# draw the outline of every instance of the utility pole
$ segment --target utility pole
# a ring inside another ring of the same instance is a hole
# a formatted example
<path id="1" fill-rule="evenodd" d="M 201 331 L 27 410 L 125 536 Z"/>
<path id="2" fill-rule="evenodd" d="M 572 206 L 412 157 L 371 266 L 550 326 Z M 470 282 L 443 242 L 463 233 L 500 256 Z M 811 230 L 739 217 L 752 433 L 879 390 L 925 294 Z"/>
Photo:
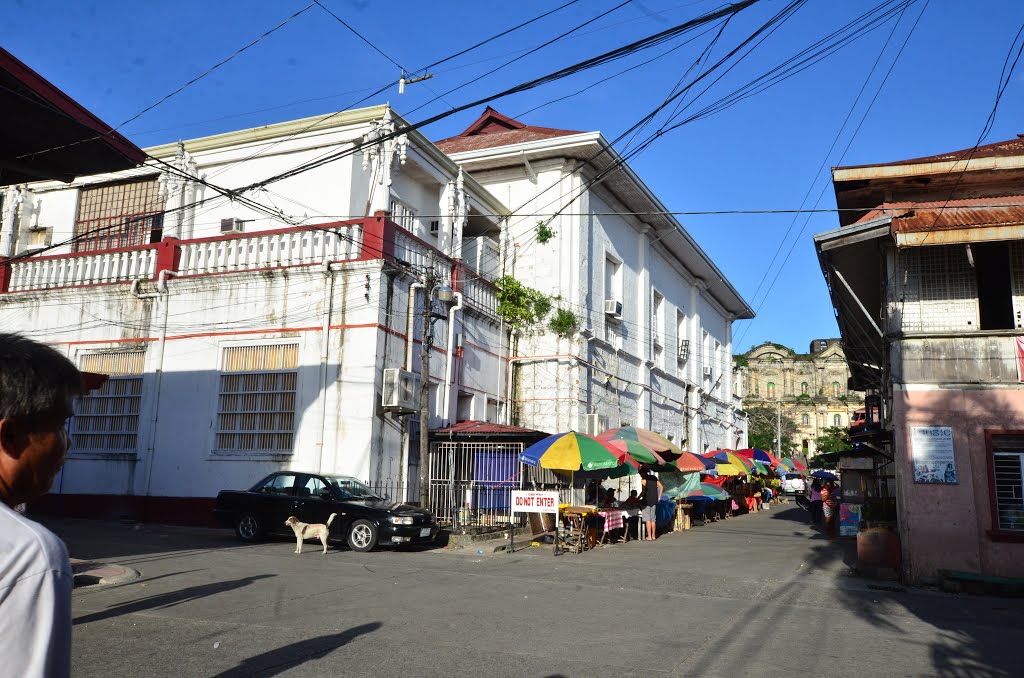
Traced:
<path id="1" fill-rule="evenodd" d="M 436 285 L 432 256 L 428 256 L 424 282 L 423 307 L 421 331 L 420 375 L 420 386 L 419 419 L 420 423 L 419 442 L 419 506 L 424 507 L 428 506 L 429 494 L 428 478 L 429 474 L 429 394 L 430 354 L 433 342 L 432 329 L 432 319 L 433 301 Z"/>
<path id="2" fill-rule="evenodd" d="M 777 402 L 777 420 L 776 424 L 777 432 L 777 447 L 776 454 L 781 457 L 783 452 L 782 448 L 781 423 L 781 397 Z"/>

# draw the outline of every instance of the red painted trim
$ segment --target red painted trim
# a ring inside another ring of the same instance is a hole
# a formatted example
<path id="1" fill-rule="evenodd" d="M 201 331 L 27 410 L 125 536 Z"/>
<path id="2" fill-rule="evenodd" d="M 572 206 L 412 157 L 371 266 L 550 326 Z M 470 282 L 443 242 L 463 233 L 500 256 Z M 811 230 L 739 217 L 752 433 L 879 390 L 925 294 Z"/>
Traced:
<path id="1" fill-rule="evenodd" d="M 1007 531 L 999 528 L 997 497 L 992 439 L 994 435 L 1011 435 L 1024 436 L 1024 430 L 985 429 L 984 433 L 989 486 L 990 529 L 985 532 L 991 541 L 998 542 L 1024 543 L 1024 532 Z"/>
<path id="2" fill-rule="evenodd" d="M 123 519 L 174 525 L 181 525 L 205 527 L 219 527 L 212 513 L 217 499 L 205 497 L 146 497 L 129 495 L 79 494 L 48 494 L 30 504 L 29 513 L 33 513 L 95 519 Z"/>
<path id="3" fill-rule="evenodd" d="M 11 265 L 6 258 L 0 258 L 0 294 L 8 293 L 12 276 Z"/>

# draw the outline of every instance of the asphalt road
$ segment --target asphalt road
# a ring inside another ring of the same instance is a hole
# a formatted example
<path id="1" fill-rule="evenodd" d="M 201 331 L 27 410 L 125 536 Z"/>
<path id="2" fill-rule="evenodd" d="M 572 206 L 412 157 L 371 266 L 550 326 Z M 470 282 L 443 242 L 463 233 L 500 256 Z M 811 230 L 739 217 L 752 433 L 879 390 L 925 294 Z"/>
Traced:
<path id="1" fill-rule="evenodd" d="M 293 554 L 293 540 L 241 545 L 231 532 L 76 520 L 44 521 L 67 541 L 73 557 L 119 563 L 139 570 L 143 577 L 128 584 L 82 588 L 74 591 L 74 676 L 572 676 L 806 676 L 1021 676 L 1019 644 L 1024 635 L 1024 601 L 893 587 L 849 575 L 850 548 L 826 540 L 803 524 L 806 513 L 796 508 L 779 508 L 662 537 L 652 544 L 633 542 L 553 558 L 549 547 L 488 555 L 444 550 L 358 554 L 334 547 L 324 556 L 310 542 L 301 556 Z"/>

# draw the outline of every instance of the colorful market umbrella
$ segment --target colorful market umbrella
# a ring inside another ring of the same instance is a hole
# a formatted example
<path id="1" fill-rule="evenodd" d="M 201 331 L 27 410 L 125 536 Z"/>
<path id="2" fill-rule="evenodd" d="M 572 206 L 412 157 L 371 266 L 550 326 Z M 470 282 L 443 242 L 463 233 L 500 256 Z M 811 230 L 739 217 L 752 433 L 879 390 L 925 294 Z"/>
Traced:
<path id="1" fill-rule="evenodd" d="M 748 472 L 745 468 L 728 463 L 717 463 L 715 469 L 718 476 L 734 476 L 743 475 Z"/>
<path id="2" fill-rule="evenodd" d="M 555 470 L 572 471 L 593 471 L 601 469 L 614 469 L 622 464 L 624 452 L 609 445 L 607 441 L 599 440 L 589 435 L 573 432 L 567 432 L 550 436 L 530 446 L 521 453 L 519 460 L 526 464 Z"/>
<path id="3" fill-rule="evenodd" d="M 676 498 L 687 501 L 704 500 L 725 500 L 730 498 L 729 493 L 722 488 L 709 483 L 700 483 L 699 487 L 688 492 Z"/>
<path id="4" fill-rule="evenodd" d="M 735 455 L 761 462 L 766 465 L 777 466 L 779 462 L 779 460 L 768 452 L 754 448 L 746 448 L 748 449 L 736 450 Z"/>
<path id="5" fill-rule="evenodd" d="M 704 472 L 716 470 L 716 460 L 711 459 L 689 452 L 685 452 L 680 456 L 668 465 L 681 472 Z"/>
<path id="6" fill-rule="evenodd" d="M 714 459 L 720 464 L 730 464 L 740 469 L 740 473 L 749 473 L 753 471 L 753 464 L 748 460 L 735 454 L 730 450 L 716 450 L 705 453 L 704 456 Z"/>
<path id="7" fill-rule="evenodd" d="M 619 440 L 625 441 L 629 452 L 637 461 L 651 465 L 663 465 L 683 454 L 682 450 L 660 435 L 648 430 L 635 427 L 620 427 L 607 430 L 599 434 L 597 438 L 604 441 Z"/>
<path id="8" fill-rule="evenodd" d="M 785 458 L 780 460 L 794 471 L 807 471 L 807 465 L 793 458 Z"/>

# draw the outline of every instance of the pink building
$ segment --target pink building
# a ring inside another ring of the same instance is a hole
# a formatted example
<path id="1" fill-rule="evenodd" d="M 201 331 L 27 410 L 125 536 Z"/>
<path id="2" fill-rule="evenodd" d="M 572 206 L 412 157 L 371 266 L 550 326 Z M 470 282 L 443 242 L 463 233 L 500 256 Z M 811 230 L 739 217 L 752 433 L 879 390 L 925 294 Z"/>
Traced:
<path id="1" fill-rule="evenodd" d="M 833 175 L 841 228 L 814 237 L 837 316 L 851 370 L 850 388 L 869 391 L 869 401 L 880 403 L 881 416 L 864 446 L 893 459 L 904 579 L 914 582 L 928 581 L 949 570 L 1009 577 L 1024 577 L 1024 385 L 1021 380 L 1019 343 L 1024 337 L 1024 141 L 1020 138 L 961 151 L 877 165 L 834 168 Z"/>

